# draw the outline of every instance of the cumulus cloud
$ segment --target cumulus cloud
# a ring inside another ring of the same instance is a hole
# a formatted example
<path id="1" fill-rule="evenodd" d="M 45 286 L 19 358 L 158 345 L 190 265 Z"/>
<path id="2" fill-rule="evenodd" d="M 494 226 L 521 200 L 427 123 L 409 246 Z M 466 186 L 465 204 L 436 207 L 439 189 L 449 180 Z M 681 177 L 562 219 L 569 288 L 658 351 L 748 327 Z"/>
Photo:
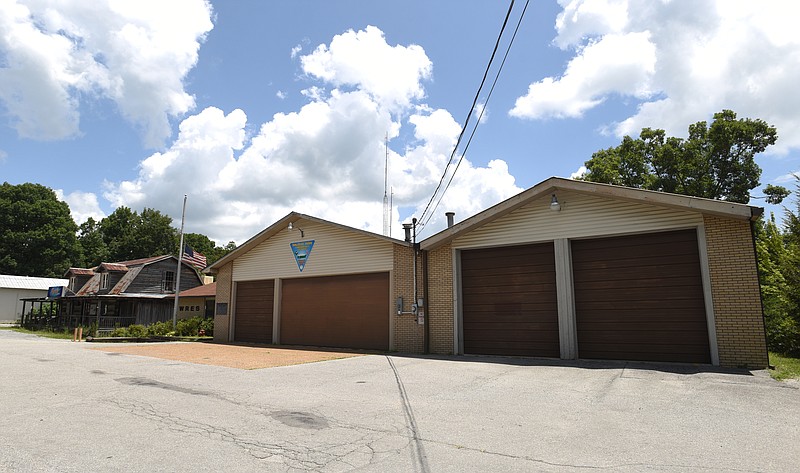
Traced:
<path id="1" fill-rule="evenodd" d="M 570 174 L 570 179 L 580 179 L 584 177 L 587 171 L 587 167 L 582 165 L 574 172 Z"/>
<path id="2" fill-rule="evenodd" d="M 524 118 L 567 117 L 579 117 L 586 111 L 601 103 L 609 94 L 616 93 L 633 95 L 639 98 L 647 98 L 653 93 L 650 82 L 655 71 L 656 49 L 647 31 L 622 34 L 609 34 L 589 44 L 582 49 L 581 53 L 570 61 L 563 76 L 559 78 L 546 78 L 530 85 L 527 94 L 517 99 L 515 105 L 509 113 L 513 116 Z"/>
<path id="3" fill-rule="evenodd" d="M 123 117 L 142 130 L 144 142 L 149 146 L 160 146 L 170 134 L 169 118 L 183 115 L 194 107 L 194 98 L 184 90 L 183 79 L 196 63 L 199 46 L 205 34 L 212 29 L 210 4 L 204 0 L 179 0 L 167 2 L 152 0 L 129 2 L 62 2 L 55 0 L 30 1 L 10 0 L 0 3 L 0 98 L 6 109 L 11 123 L 21 137 L 46 140 L 63 139 L 79 133 L 79 106 L 82 99 L 100 98 L 113 101 Z"/>
<path id="4" fill-rule="evenodd" d="M 403 150 L 389 149 L 389 180 L 394 192 L 392 220 L 393 236 L 402 237 L 401 221 L 420 214 L 440 178 L 461 128 L 447 110 L 433 109 L 420 101 L 424 96 L 423 82 L 431 63 L 419 46 L 388 45 L 381 31 L 371 27 L 364 31 L 343 33 L 300 60 L 304 64 L 325 64 L 308 78 L 318 82 L 306 88 L 307 102 L 294 112 L 276 114 L 249 137 L 245 130 L 254 128 L 240 109 L 227 113 L 211 107 L 183 121 L 178 137 L 166 152 L 154 154 L 141 162 L 137 179 L 107 184 L 104 196 L 115 205 L 126 205 L 133 208 L 154 207 L 178 217 L 183 193 L 189 193 L 186 231 L 204 233 L 221 244 L 231 240 L 240 243 L 293 210 L 378 233 L 382 233 L 385 149 L 384 135 L 391 140 L 403 133 L 414 137 Z M 495 159 L 483 168 L 465 160 L 442 203 L 441 209 L 425 230 L 432 233 L 446 224 L 438 215 L 450 209 L 466 217 L 520 191 L 503 160 Z M 405 68 L 394 68 L 395 76 L 406 78 L 386 86 L 377 84 L 375 64 L 353 60 L 362 52 L 379 52 L 405 62 Z"/>
<path id="5" fill-rule="evenodd" d="M 800 120 L 796 112 L 800 106 L 800 95 L 794 92 L 796 80 L 800 75 L 800 37 L 796 33 L 793 19 L 800 16 L 800 5 L 793 1 L 757 2 L 726 0 L 705 0 L 692 3 L 691 9 L 681 2 L 654 2 L 646 0 L 561 0 L 562 11 L 556 21 L 555 46 L 575 53 L 561 75 L 543 78 L 531 84 L 526 94 L 519 98 L 510 113 L 515 117 L 536 119 L 577 117 L 614 95 L 636 99 L 641 102 L 634 114 L 608 126 L 615 135 L 636 134 L 643 127 L 659 127 L 674 135 L 684 135 L 688 124 L 703 119 L 724 108 L 733 109 L 741 116 L 762 118 L 779 129 L 781 138 L 771 152 L 784 153 L 790 148 L 800 147 Z"/>
<path id="6" fill-rule="evenodd" d="M 67 203 L 70 209 L 71 215 L 74 221 L 79 225 L 83 223 L 90 217 L 99 222 L 105 215 L 101 208 L 96 194 L 87 192 L 77 191 L 65 195 L 62 189 L 56 189 L 55 192 L 58 199 Z"/>
<path id="7" fill-rule="evenodd" d="M 301 57 L 301 62 L 304 73 L 337 86 L 353 86 L 370 94 L 383 106 L 393 110 L 401 109 L 409 106 L 413 100 L 424 98 L 424 90 L 420 81 L 431 77 L 432 63 L 419 45 L 400 46 L 391 46 L 386 42 L 383 32 L 374 26 L 368 26 L 365 30 L 357 31 L 350 30 L 334 37 L 330 45 L 320 44 L 311 54 Z"/>

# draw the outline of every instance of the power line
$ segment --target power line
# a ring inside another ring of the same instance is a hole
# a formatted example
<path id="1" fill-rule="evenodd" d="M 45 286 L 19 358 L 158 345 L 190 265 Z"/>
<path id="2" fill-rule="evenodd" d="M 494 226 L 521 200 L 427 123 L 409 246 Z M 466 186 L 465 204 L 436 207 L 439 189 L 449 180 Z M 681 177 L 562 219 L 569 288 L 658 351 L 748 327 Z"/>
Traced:
<path id="1" fill-rule="evenodd" d="M 479 125 L 484 112 L 494 90 L 513 43 L 515 39 L 528 6 L 530 0 L 526 0 L 526 2 L 513 33 L 492 84 L 483 107 L 473 128 L 468 140 L 450 177 L 447 184 L 441 193 L 437 202 L 425 220 L 421 219 L 420 230 L 428 223 L 437 209 L 454 178 L 455 174 L 460 166 L 470 145 Z M 457 149 L 458 143 L 454 149 L 454 154 Z M 463 132 L 466 129 L 466 123 Z M 447 169 L 446 166 L 445 173 Z M 460 135 L 459 142 L 461 137 Z M 513 8 L 513 0 L 512 1 Z"/>
<path id="2" fill-rule="evenodd" d="M 474 98 L 461 131 L 438 184 L 420 217 L 420 229 L 429 221 L 441 201 L 462 161 L 471 142 L 484 111 L 501 72 L 528 5 L 529 0 L 527 0 L 519 19 L 500 66 L 495 76 L 492 86 L 478 118 L 478 122 L 474 126 L 468 141 L 447 184 L 443 190 L 439 193 L 446 178 L 450 167 L 462 141 L 479 99 L 494 60 L 514 6 L 514 0 L 512 0 L 506 15 L 479 87 Z M 439 194 L 439 199 L 430 213 L 431 205 Z"/>

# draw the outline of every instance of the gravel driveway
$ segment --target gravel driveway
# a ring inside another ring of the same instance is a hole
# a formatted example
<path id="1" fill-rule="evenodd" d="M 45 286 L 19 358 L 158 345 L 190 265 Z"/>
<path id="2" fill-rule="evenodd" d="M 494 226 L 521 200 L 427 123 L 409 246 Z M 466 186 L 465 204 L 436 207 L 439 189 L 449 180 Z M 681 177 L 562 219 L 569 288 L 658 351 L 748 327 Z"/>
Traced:
<path id="1" fill-rule="evenodd" d="M 104 343 L 99 347 L 92 347 L 92 349 L 108 352 L 151 357 L 186 362 L 242 369 L 257 369 L 333 360 L 359 356 L 363 356 L 363 353 L 322 349 L 313 349 L 302 347 L 245 346 L 224 344 L 181 342 L 171 342 L 167 343 L 124 344 L 116 343 Z"/>

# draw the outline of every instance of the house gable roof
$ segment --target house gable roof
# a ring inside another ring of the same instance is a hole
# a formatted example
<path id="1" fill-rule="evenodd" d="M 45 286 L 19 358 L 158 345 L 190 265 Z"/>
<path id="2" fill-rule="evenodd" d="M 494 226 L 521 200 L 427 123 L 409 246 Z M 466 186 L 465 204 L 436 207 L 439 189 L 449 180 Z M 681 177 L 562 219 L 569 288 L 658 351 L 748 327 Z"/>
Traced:
<path id="1" fill-rule="evenodd" d="M 408 244 L 404 241 L 348 226 L 332 222 L 319 218 L 307 215 L 293 211 L 270 226 L 260 232 L 214 263 L 203 270 L 204 273 L 215 273 L 219 268 L 232 261 L 241 255 L 246 253 L 273 236 L 286 229 L 291 221 L 294 225 L 295 223 L 302 220 L 318 223 L 395 244 Z"/>
<path id="2" fill-rule="evenodd" d="M 214 297 L 216 294 L 216 282 L 212 282 L 212 283 L 196 287 L 191 289 L 185 290 L 180 293 L 180 298 L 187 297 Z"/>
<path id="3" fill-rule="evenodd" d="M 520 193 L 424 240 L 420 244 L 422 249 L 431 250 L 448 243 L 454 239 L 508 214 L 538 199 L 560 190 L 571 191 L 610 199 L 626 201 L 684 210 L 742 220 L 753 220 L 763 213 L 763 208 L 738 203 L 618 186 L 614 185 L 575 180 L 556 177 L 552 177 Z"/>
<path id="4" fill-rule="evenodd" d="M 117 271 L 125 273 L 115 285 L 109 289 L 108 295 L 123 295 L 127 289 L 140 273 L 144 267 L 159 262 L 170 259 L 177 263 L 177 257 L 170 255 L 162 255 L 160 256 L 152 257 L 113 263 L 102 263 L 98 266 L 91 269 L 77 268 L 70 268 L 66 274 L 74 274 L 89 275 L 93 276 L 74 294 L 78 296 L 83 296 L 95 294 L 99 291 L 100 281 L 99 271 Z M 199 276 L 193 266 L 184 260 L 181 265 L 191 268 L 201 283 Z"/>

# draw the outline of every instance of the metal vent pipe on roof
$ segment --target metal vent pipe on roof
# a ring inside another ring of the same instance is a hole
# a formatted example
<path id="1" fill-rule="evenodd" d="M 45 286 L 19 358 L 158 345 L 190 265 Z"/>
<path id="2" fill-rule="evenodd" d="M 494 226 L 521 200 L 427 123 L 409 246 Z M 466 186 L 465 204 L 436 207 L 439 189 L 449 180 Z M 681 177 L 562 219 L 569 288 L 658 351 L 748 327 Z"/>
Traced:
<path id="1" fill-rule="evenodd" d="M 408 223 L 403 223 L 405 224 L 402 224 L 404 232 L 405 232 L 404 240 L 407 242 L 411 242 L 411 234 L 412 224 Z"/>
<path id="2" fill-rule="evenodd" d="M 450 211 L 452 212 L 447 212 L 445 213 L 447 220 L 447 227 L 449 228 L 453 226 L 454 224 L 454 218 L 455 212 Z"/>

